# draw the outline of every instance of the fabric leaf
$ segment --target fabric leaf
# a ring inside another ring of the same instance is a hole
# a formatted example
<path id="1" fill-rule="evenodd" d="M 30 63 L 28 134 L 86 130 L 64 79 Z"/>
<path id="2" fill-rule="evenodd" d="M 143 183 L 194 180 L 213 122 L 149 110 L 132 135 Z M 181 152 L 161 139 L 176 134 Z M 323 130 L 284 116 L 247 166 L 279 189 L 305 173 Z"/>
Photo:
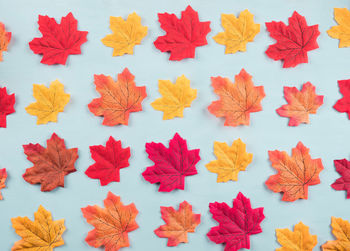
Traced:
<path id="1" fill-rule="evenodd" d="M 289 117 L 290 119 L 288 125 L 291 126 L 297 126 L 301 123 L 309 123 L 309 114 L 316 114 L 317 110 L 323 103 L 323 95 L 317 95 L 315 91 L 315 86 L 309 82 L 305 83 L 300 91 L 295 87 L 284 87 L 284 96 L 288 104 L 280 107 L 276 111 L 280 116 L 285 117 Z"/>
<path id="2" fill-rule="evenodd" d="M 236 199 L 233 200 L 233 208 L 229 207 L 225 202 L 221 203 L 215 202 L 209 204 L 209 209 L 213 216 L 213 219 L 217 221 L 219 225 L 211 228 L 207 235 L 209 239 L 217 244 L 225 244 L 225 251 L 236 251 L 242 248 L 250 249 L 250 235 L 260 234 L 262 231 L 260 224 L 265 218 L 262 207 L 254 209 L 251 206 L 250 199 L 246 198 L 240 191 Z"/>
<path id="3" fill-rule="evenodd" d="M 116 17 L 110 16 L 110 28 L 113 33 L 106 36 L 101 40 L 105 46 L 113 48 L 113 56 L 121 56 L 125 54 L 133 54 L 133 50 L 134 46 L 140 44 L 142 40 L 147 34 L 148 27 L 142 26 L 141 21 L 141 17 L 134 12 L 128 16 L 127 20 L 125 22 L 122 17 Z"/>
<path id="4" fill-rule="evenodd" d="M 338 25 L 336 26 L 331 27 L 327 32 L 330 37 L 337 39 L 339 39 L 339 48 L 348 47 L 350 46 L 350 11 L 346 8 L 334 8 L 334 17 Z"/>
<path id="5" fill-rule="evenodd" d="M 188 6 L 185 11 L 181 12 L 181 17 L 182 18 L 178 19 L 175 14 L 163 13 L 158 13 L 158 20 L 161 25 L 160 27 L 166 32 L 166 35 L 158 37 L 154 44 L 156 48 L 163 52 L 170 52 L 170 56 L 169 60 L 175 60 L 179 61 L 185 58 L 195 58 L 195 51 L 196 47 L 202 46 L 207 44 L 206 36 L 211 30 L 209 21 L 205 22 L 200 22 L 197 12 L 193 10 L 191 6 Z"/>
<path id="6" fill-rule="evenodd" d="M 272 167 L 276 169 L 278 173 L 269 177 L 269 178 L 265 183 L 269 189 L 276 193 L 284 193 L 282 199 L 284 201 L 294 201 L 298 199 L 308 199 L 308 187 L 314 185 L 320 184 L 319 173 L 324 169 L 320 158 L 316 159 L 311 159 L 309 152 L 309 148 L 305 147 L 300 141 L 296 147 L 292 149 L 292 155 L 290 156 L 284 151 L 269 151 L 269 157 Z"/>
<path id="7" fill-rule="evenodd" d="M 201 214 L 194 214 L 192 211 L 192 207 L 187 201 L 183 201 L 179 206 L 179 210 L 176 210 L 172 207 L 161 207 L 161 212 L 162 218 L 166 224 L 161 226 L 154 231 L 156 235 L 162 238 L 168 238 L 167 246 L 177 246 L 180 242 L 186 243 L 188 242 L 187 233 L 191 233 L 195 232 L 195 228 L 200 224 L 200 220 Z"/>
<path id="8" fill-rule="evenodd" d="M 309 227 L 305 225 L 301 222 L 300 222 L 294 226 L 294 231 L 290 231 L 289 229 L 276 229 L 276 233 L 277 239 L 280 244 L 282 247 L 275 250 L 278 251 L 293 251 L 291 250 L 300 251 L 312 251 L 313 249 L 317 244 L 317 236 L 315 235 L 311 235 L 309 232 Z"/>
<path id="9" fill-rule="evenodd" d="M 285 68 L 294 67 L 302 63 L 308 63 L 308 57 L 307 52 L 318 48 L 317 38 L 320 34 L 319 30 L 317 25 L 308 26 L 305 17 L 300 15 L 295 11 L 289 19 L 289 24 L 288 26 L 281 22 L 276 22 L 274 21 L 266 23 L 266 27 L 270 34 L 270 37 L 278 41 L 274 44 L 269 46 L 266 52 L 267 56 L 275 60 L 280 60 L 284 61 L 283 66 Z"/>
<path id="10" fill-rule="evenodd" d="M 101 97 L 93 100 L 88 106 L 90 111 L 96 116 L 104 116 L 103 125 L 112 126 L 120 124 L 128 125 L 129 116 L 131 112 L 135 112 L 142 111 L 142 107 L 141 103 L 147 95 L 145 86 L 137 87 L 134 81 L 134 75 L 131 74 L 126 67 L 123 72 L 118 74 L 117 83 L 110 76 L 100 75 L 94 75 L 96 90 L 100 93 Z"/>
<path id="11" fill-rule="evenodd" d="M 13 94 L 9 95 L 7 92 L 6 87 L 2 87 L 4 88 L 0 88 L 0 127 L 6 128 L 7 126 L 7 115 L 11 114 L 15 112 L 14 106 L 15 102 L 15 94 Z"/>
<path id="12" fill-rule="evenodd" d="M 39 23 L 39 29 L 42 34 L 42 38 L 34 38 L 29 44 L 30 49 L 36 54 L 41 54 L 43 55 L 41 63 L 49 65 L 58 64 L 65 65 L 68 57 L 71 54 L 81 54 L 81 45 L 87 41 L 86 37 L 88 33 L 87 31 L 78 31 L 77 28 L 78 23 L 71 12 L 67 16 L 61 18 L 61 22 L 59 25 L 54 19 L 47 16 L 43 16 L 39 15 L 38 25 Z"/>
<path id="13" fill-rule="evenodd" d="M 49 89 L 44 85 L 33 84 L 33 96 L 37 101 L 34 103 L 32 103 L 28 106 L 26 108 L 27 113 L 34 116 L 37 116 L 37 124 L 46 124 L 49 122 L 57 122 L 58 113 L 63 112 L 65 107 L 68 103 L 70 99 L 70 95 L 64 92 L 64 85 L 57 80 L 51 82 Z"/>
<path id="14" fill-rule="evenodd" d="M 341 219 L 341 218 L 332 217 L 332 224 L 331 222 L 333 236 L 334 235 L 337 239 L 336 240 L 328 241 L 324 244 L 322 246 L 322 250 L 325 251 L 346 251 L 350 250 L 350 225 L 349 221 Z"/>
<path id="15" fill-rule="evenodd" d="M 241 171 L 245 171 L 246 167 L 251 163 L 253 158 L 253 154 L 246 152 L 246 145 L 239 139 L 233 142 L 231 147 L 225 143 L 214 141 L 214 153 L 218 159 L 213 161 L 212 161 L 205 166 L 209 171 L 213 173 L 217 173 L 217 182 L 226 182 L 230 180 L 237 181 L 238 179 L 238 173 Z"/>
<path id="16" fill-rule="evenodd" d="M 118 182 L 120 181 L 120 169 L 124 168 L 129 166 L 130 151 L 130 147 L 122 148 L 121 141 L 117 141 L 111 136 L 106 143 L 106 147 L 100 145 L 90 146 L 91 157 L 95 160 L 95 163 L 88 168 L 85 172 L 87 176 L 93 179 L 99 179 L 102 186 L 106 185 L 113 181 Z"/>
<path id="17" fill-rule="evenodd" d="M 64 241 L 62 235 L 66 229 L 64 225 L 64 219 L 53 221 L 52 218 L 51 213 L 42 206 L 40 206 L 37 212 L 34 213 L 34 221 L 32 221 L 27 217 L 21 217 L 11 218 L 12 226 L 15 230 L 18 235 L 22 237 L 22 239 L 16 242 L 10 251 L 18 251 L 41 250 L 52 251 L 56 247 L 64 245 Z"/>
<path id="18" fill-rule="evenodd" d="M 339 160 L 334 160 L 334 163 L 336 170 L 342 177 L 337 179 L 331 186 L 334 189 L 339 191 L 341 190 L 345 190 L 347 193 L 347 199 L 350 199 L 350 161 L 349 161 L 345 159 L 341 159 Z"/>
<path id="19" fill-rule="evenodd" d="M 254 23 L 254 15 L 247 10 L 243 10 L 237 19 L 234 14 L 221 14 L 221 23 L 225 31 L 219 33 L 213 37 L 216 43 L 221 44 L 226 46 L 225 54 L 231 53 L 233 54 L 238 51 L 242 51 L 242 52 L 246 51 L 246 46 L 248 42 L 253 42 L 254 38 L 260 31 L 260 24 Z"/>
<path id="20" fill-rule="evenodd" d="M 217 117 L 225 117 L 225 126 L 249 125 L 250 121 L 250 113 L 262 111 L 262 107 L 260 103 L 265 96 L 264 87 L 262 86 L 254 86 L 252 80 L 252 76 L 247 73 L 243 68 L 240 73 L 235 76 L 235 81 L 233 84 L 228 78 L 216 77 L 212 77 L 211 79 L 214 92 L 221 98 L 217 101 L 212 102 L 208 108 L 209 112 L 213 114 Z"/>
<path id="21" fill-rule="evenodd" d="M 339 89 L 344 98 L 340 99 L 339 99 L 333 107 L 333 108 L 339 112 L 343 113 L 343 112 L 347 113 L 349 120 L 350 118 L 350 79 L 346 80 L 340 80 L 338 81 Z"/>
<path id="22" fill-rule="evenodd" d="M 23 145 L 24 152 L 27 156 L 27 159 L 35 165 L 27 169 L 23 175 L 24 180 L 31 184 L 41 184 L 41 191 L 50 191 L 59 186 L 64 188 L 64 177 L 69 174 L 76 171 L 74 164 L 78 157 L 78 149 L 76 148 L 67 149 L 63 140 L 54 133 L 53 133 L 51 137 L 47 142 L 47 148 L 45 148 L 39 144 L 33 144 Z"/>
<path id="23" fill-rule="evenodd" d="M 139 227 L 135 220 L 138 213 L 138 211 L 133 203 L 124 206 L 119 197 L 110 192 L 109 191 L 107 197 L 104 201 L 104 209 L 96 205 L 83 208 L 81 210 L 86 221 L 95 228 L 89 232 L 85 240 L 89 245 L 96 248 L 104 246 L 106 251 L 116 251 L 123 247 L 129 247 L 129 242 L 128 233 L 135 230 Z"/>
<path id="24" fill-rule="evenodd" d="M 3 61 L 3 58 L 2 53 L 5 51 L 7 51 L 8 45 L 10 43 L 11 39 L 11 32 L 7 32 L 3 23 L 0 22 L 0 61 Z"/>
<path id="25" fill-rule="evenodd" d="M 168 80 L 159 80 L 159 92 L 163 97 L 157 99 L 151 103 L 152 107 L 156 110 L 164 112 L 163 120 L 172 119 L 175 117 L 183 117 L 183 111 L 185 107 L 190 107 L 192 102 L 197 96 L 197 90 L 190 87 L 190 80 L 183 75 L 178 77 L 175 84 Z"/>
<path id="26" fill-rule="evenodd" d="M 3 200 L 3 197 L 1 193 L 1 190 L 6 187 L 6 185 L 7 173 L 6 168 L 2 168 L 4 169 L 0 169 L 0 200 Z"/>
<path id="27" fill-rule="evenodd" d="M 156 183 L 160 183 L 159 190 L 161 192 L 169 192 L 175 189 L 179 189 L 184 190 L 185 182 L 185 177 L 195 175 L 197 174 L 196 165 L 200 159 L 199 153 L 200 149 L 188 150 L 187 143 L 177 132 L 174 137 L 170 141 L 168 149 L 161 143 L 146 143 L 146 151 L 150 160 L 154 161 L 154 165 L 147 168 L 142 174 L 145 180 L 152 184 Z"/>

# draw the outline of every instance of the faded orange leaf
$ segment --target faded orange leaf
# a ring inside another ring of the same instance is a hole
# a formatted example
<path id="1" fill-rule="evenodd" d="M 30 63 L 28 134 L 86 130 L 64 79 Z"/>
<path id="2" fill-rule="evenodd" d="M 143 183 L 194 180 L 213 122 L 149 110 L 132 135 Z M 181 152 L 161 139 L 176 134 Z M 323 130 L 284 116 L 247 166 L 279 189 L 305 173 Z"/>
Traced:
<path id="1" fill-rule="evenodd" d="M 0 61 L 3 61 L 2 53 L 7 50 L 8 45 L 11 39 L 11 32 L 7 32 L 3 23 L 0 22 Z"/>
<path id="2" fill-rule="evenodd" d="M 6 187 L 5 183 L 7 178 L 7 175 L 6 168 L 2 168 L 4 169 L 0 169 L 0 200 L 4 199 L 3 198 L 2 194 L 1 193 L 1 189 L 5 188 Z"/>

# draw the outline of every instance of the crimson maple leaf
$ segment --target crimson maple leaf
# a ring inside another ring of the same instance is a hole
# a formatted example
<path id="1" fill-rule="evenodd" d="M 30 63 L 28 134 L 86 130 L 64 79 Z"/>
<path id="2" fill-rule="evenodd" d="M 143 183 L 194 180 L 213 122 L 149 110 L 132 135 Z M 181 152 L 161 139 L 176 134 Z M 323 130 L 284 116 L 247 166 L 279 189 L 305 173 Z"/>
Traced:
<path id="1" fill-rule="evenodd" d="M 276 22 L 274 21 L 266 23 L 266 27 L 269 32 L 271 37 L 278 41 L 274 44 L 269 46 L 265 53 L 271 58 L 275 60 L 283 60 L 284 62 L 283 67 L 286 68 L 290 67 L 294 67 L 299 64 L 308 62 L 307 52 L 318 48 L 319 47 L 316 40 L 320 33 L 318 29 L 318 25 L 308 26 L 306 22 L 306 19 L 295 11 L 289 19 L 289 25 L 287 26 L 282 22 Z"/>
<path id="2" fill-rule="evenodd" d="M 347 199 L 350 199 L 350 161 L 349 161 L 345 159 L 342 159 L 338 160 L 334 160 L 334 164 L 336 168 L 336 170 L 342 177 L 337 179 L 331 186 L 334 189 L 339 191 L 340 190 L 345 190 L 347 193 Z"/>
<path id="3" fill-rule="evenodd" d="M 42 57 L 41 63 L 51 65 L 56 64 L 60 64 L 65 65 L 67 59 L 70 54 L 81 54 L 81 45 L 87 41 L 86 37 L 88 33 L 87 31 L 77 31 L 77 21 L 74 17 L 71 11 L 66 17 L 62 17 L 60 25 L 59 23 L 58 25 L 54 18 L 39 15 L 39 29 L 43 36 L 40 38 L 34 38 L 29 44 L 30 49 L 36 54 L 43 54 L 43 59 Z"/>
<path id="4" fill-rule="evenodd" d="M 250 235 L 261 233 L 262 231 L 260 224 L 265 217 L 263 213 L 263 208 L 252 209 L 250 200 L 244 196 L 240 191 L 237 197 L 233 201 L 233 208 L 229 207 L 225 202 L 221 203 L 215 202 L 209 204 L 209 208 L 215 220 L 219 223 L 219 225 L 211 228 L 207 235 L 209 239 L 217 244 L 225 243 L 225 251 L 235 251 L 244 248 L 250 249 Z"/>
<path id="5" fill-rule="evenodd" d="M 164 192 L 169 192 L 175 189 L 179 189 L 184 190 L 185 181 L 185 177 L 197 174 L 197 171 L 195 166 L 200 159 L 199 153 L 200 149 L 188 150 L 186 140 L 180 137 L 177 132 L 171 141 L 170 139 L 169 148 L 167 148 L 161 143 L 146 143 L 146 151 L 149 157 L 155 164 L 147 168 L 142 174 L 145 180 L 146 180 L 152 184 L 156 183 L 160 183 L 159 191 Z"/>
<path id="6" fill-rule="evenodd" d="M 202 46 L 207 44 L 206 36 L 211 30 L 209 21 L 205 22 L 199 22 L 198 12 L 194 11 L 189 5 L 181 14 L 181 19 L 178 19 L 175 14 L 163 13 L 158 13 L 158 21 L 160 22 L 162 30 L 166 31 L 166 35 L 158 37 L 154 44 L 156 48 L 163 52 L 170 52 L 170 56 L 169 60 L 181 60 L 185 58 L 195 58 L 195 47 Z"/>
<path id="7" fill-rule="evenodd" d="M 342 113 L 342 112 L 346 112 L 348 115 L 349 120 L 350 118 L 350 79 L 346 80 L 342 80 L 338 81 L 339 89 L 342 94 L 343 94 L 343 98 L 338 100 L 334 106 L 333 107 L 333 108 Z"/>
<path id="8" fill-rule="evenodd" d="M 102 186 L 106 185 L 113 181 L 120 182 L 120 169 L 130 166 L 128 160 L 130 157 L 130 147 L 122 148 L 121 141 L 117 141 L 111 136 L 107 142 L 105 147 L 101 145 L 90 146 L 91 157 L 97 162 L 88 168 L 85 172 L 87 176 L 93 179 L 99 179 Z"/>
<path id="9" fill-rule="evenodd" d="M 10 114 L 15 112 L 14 106 L 15 102 L 15 94 L 8 95 L 7 92 L 6 87 L 2 87 L 4 88 L 0 88 L 0 127 L 2 127 L 6 128 L 7 123 L 6 120 L 6 116 Z"/>

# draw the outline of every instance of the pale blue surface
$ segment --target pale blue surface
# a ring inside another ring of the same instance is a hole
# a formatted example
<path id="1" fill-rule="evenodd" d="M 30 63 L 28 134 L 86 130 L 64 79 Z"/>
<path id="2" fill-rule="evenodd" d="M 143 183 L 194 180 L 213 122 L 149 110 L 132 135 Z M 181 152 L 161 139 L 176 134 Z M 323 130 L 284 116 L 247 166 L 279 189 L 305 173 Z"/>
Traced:
<path id="1" fill-rule="evenodd" d="M 172 250 L 223 250 L 222 246 L 209 241 L 206 236 L 209 229 L 217 224 L 210 216 L 207 203 L 215 201 L 230 203 L 240 190 L 251 199 L 253 207 L 264 207 L 266 218 L 262 223 L 263 233 L 251 237 L 251 249 L 260 251 L 273 250 L 279 246 L 275 237 L 275 228 L 291 228 L 301 220 L 309 226 L 312 234 L 318 235 L 318 246 L 332 239 L 330 225 L 331 215 L 349 220 L 350 200 L 345 200 L 345 193 L 332 190 L 330 186 L 338 176 L 333 165 L 333 159 L 349 158 L 350 138 L 349 121 L 346 115 L 337 112 L 331 107 L 341 96 L 338 91 L 337 80 L 350 78 L 349 64 L 350 48 L 338 48 L 338 41 L 329 37 L 325 31 L 336 24 L 333 18 L 333 7 L 350 7 L 349 0 L 239 0 L 215 1 L 209 0 L 177 1 L 150 0 L 146 1 L 116 0 L 62 0 L 58 1 L 36 0 L 0 0 L 0 20 L 13 35 L 9 51 L 4 53 L 4 62 L 0 63 L 0 86 L 7 86 L 9 91 L 16 94 L 16 113 L 8 116 L 8 129 L 0 129 L 0 168 L 7 168 L 9 176 L 7 188 L 3 190 L 4 200 L 0 202 L 0 251 L 7 251 L 19 238 L 11 227 L 10 217 L 27 216 L 31 219 L 40 204 L 52 212 L 54 219 L 65 218 L 67 230 L 64 234 L 65 245 L 55 249 L 62 251 L 96 250 L 87 245 L 83 239 L 92 228 L 83 218 L 80 209 L 88 205 L 101 204 L 109 191 L 121 196 L 124 203 L 135 203 L 140 212 L 137 219 L 140 228 L 129 234 L 131 246 L 128 250 L 170 250 L 166 245 L 166 239 L 161 239 L 154 235 L 153 230 L 162 224 L 159 206 L 176 206 L 185 199 L 193 205 L 195 212 L 202 214 L 202 222 L 194 234 L 189 234 L 189 243 L 180 245 Z M 310 148 L 313 159 L 321 156 L 325 169 L 320 175 L 321 185 L 309 187 L 309 199 L 288 203 L 281 201 L 281 196 L 268 190 L 263 183 L 275 171 L 270 167 L 267 151 L 276 149 L 290 151 L 300 140 Z M 201 161 L 197 165 L 198 175 L 186 178 L 186 190 L 167 193 L 157 193 L 158 186 L 145 182 L 140 173 L 153 163 L 147 158 L 144 146 L 146 142 L 154 141 L 166 144 L 176 131 L 187 140 L 190 148 L 200 148 Z M 137 85 L 146 85 L 148 96 L 143 103 L 144 111 L 131 114 L 129 126 L 106 127 L 101 125 L 102 119 L 94 116 L 88 111 L 87 104 L 98 95 L 93 86 L 93 74 L 106 74 L 114 77 L 127 66 L 135 76 Z M 216 98 L 210 85 L 210 77 L 218 75 L 233 78 L 243 67 L 252 75 L 255 84 L 265 86 L 266 98 L 262 101 L 263 111 L 252 115 L 250 127 L 223 127 L 223 121 L 210 114 L 206 108 Z M 44 144 L 54 131 L 65 140 L 68 147 L 79 147 L 79 157 L 76 166 L 78 171 L 66 177 L 65 187 L 46 193 L 40 192 L 40 187 L 26 183 L 21 176 L 32 165 L 23 153 L 22 145 L 30 142 Z M 159 52 L 152 44 L 158 35 L 164 34 L 157 21 L 157 12 L 179 13 L 190 3 L 198 13 L 202 21 L 210 20 L 212 32 L 208 36 L 208 45 L 196 49 L 196 58 L 177 62 L 168 61 L 169 54 Z M 309 63 L 289 69 L 283 69 L 281 63 L 268 59 L 264 52 L 273 41 L 266 32 L 264 22 L 274 20 L 286 22 L 294 10 L 305 16 L 309 25 L 318 24 L 321 34 L 318 39 L 319 49 L 309 52 Z M 88 40 L 82 47 L 82 55 L 69 56 L 67 66 L 48 66 L 40 63 L 41 57 L 32 53 L 27 43 L 40 35 L 37 23 L 38 13 L 59 19 L 71 11 L 78 20 L 78 29 L 89 31 Z M 121 171 L 121 182 L 102 187 L 97 180 L 90 179 L 83 173 L 92 162 L 89 151 L 89 145 L 104 144 L 110 135 L 122 141 L 124 146 L 131 146 L 132 154 L 129 167 Z M 248 8 L 255 16 L 255 21 L 261 24 L 261 31 L 247 47 L 247 52 L 230 55 L 224 55 L 224 46 L 216 44 L 211 38 L 221 30 L 220 13 L 237 13 Z M 288 119 L 277 116 L 275 109 L 285 103 L 282 90 L 284 85 L 300 87 L 306 81 L 311 81 L 317 88 L 317 93 L 325 95 L 324 104 L 315 115 L 310 116 L 311 124 L 294 127 L 287 127 Z M 240 137 L 247 145 L 247 150 L 255 155 L 246 172 L 239 173 L 239 182 L 216 183 L 216 175 L 206 171 L 205 164 L 214 159 L 213 144 L 214 140 L 230 143 Z M 198 97 L 184 114 L 184 118 L 162 121 L 162 113 L 153 109 L 149 104 L 159 96 L 157 82 L 160 78 L 173 80 L 184 73 L 191 81 L 192 87 L 198 89 Z M 109 33 L 109 15 L 125 17 L 135 10 L 142 18 L 142 23 L 149 27 L 149 33 L 139 46 L 135 46 L 135 54 L 112 58 L 112 49 L 104 46 L 99 40 Z M 64 113 L 59 114 L 58 123 L 37 126 L 35 117 L 25 113 L 25 107 L 34 100 L 32 93 L 32 83 L 48 84 L 58 78 L 65 86 L 66 92 L 71 94 L 71 100 Z"/>

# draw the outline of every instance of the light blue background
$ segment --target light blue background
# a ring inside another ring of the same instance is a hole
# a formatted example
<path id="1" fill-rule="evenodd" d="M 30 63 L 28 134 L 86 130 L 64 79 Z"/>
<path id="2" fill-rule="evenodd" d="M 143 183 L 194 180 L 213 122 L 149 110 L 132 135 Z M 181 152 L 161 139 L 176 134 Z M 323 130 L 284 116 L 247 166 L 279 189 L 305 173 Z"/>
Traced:
<path id="1" fill-rule="evenodd" d="M 251 199 L 253 208 L 264 207 L 266 218 L 262 224 L 263 233 L 251 237 L 251 250 L 273 250 L 279 246 L 275 237 L 275 228 L 291 228 L 301 220 L 310 227 L 310 233 L 318 235 L 318 246 L 333 238 L 330 227 L 331 215 L 349 220 L 350 201 L 345 199 L 345 192 L 334 191 L 330 186 L 338 177 L 333 164 L 334 159 L 349 158 L 349 121 L 346 115 L 337 112 L 331 107 L 342 96 L 338 91 L 337 80 L 350 78 L 350 48 L 338 48 L 338 41 L 329 37 L 325 31 L 335 24 L 333 17 L 333 7 L 350 7 L 349 0 L 217 0 L 170 1 L 154 0 L 143 1 L 119 0 L 62 0 L 58 1 L 36 0 L 0 0 L 0 20 L 13 35 L 9 51 L 4 53 L 4 61 L 0 63 L 0 84 L 16 95 L 16 113 L 8 116 L 8 128 L 0 130 L 0 168 L 6 167 L 9 175 L 7 186 L 3 191 L 4 200 L 0 202 L 0 250 L 9 250 L 18 238 L 11 226 L 10 217 L 27 216 L 31 219 L 40 204 L 51 211 L 55 220 L 64 218 L 67 229 L 63 236 L 65 244 L 56 250 L 95 250 L 83 241 L 92 228 L 81 215 L 80 207 L 97 204 L 101 205 L 109 190 L 121 196 L 124 203 L 135 203 L 140 212 L 137 219 L 140 228 L 129 234 L 131 246 L 129 250 L 168 250 L 165 239 L 160 239 L 152 232 L 162 223 L 159 206 L 176 206 L 185 199 L 192 204 L 195 212 L 202 214 L 202 222 L 193 234 L 189 234 L 189 243 L 176 246 L 172 250 L 223 250 L 222 246 L 209 241 L 206 236 L 209 229 L 217 224 L 208 212 L 208 203 L 216 201 L 230 203 L 240 190 Z M 300 139 L 310 149 L 312 158 L 321 157 L 325 168 L 320 174 L 321 184 L 309 188 L 309 199 L 289 203 L 281 201 L 281 195 L 272 192 L 265 187 L 264 183 L 269 176 L 275 173 L 268 160 L 267 151 L 276 149 L 290 152 Z M 186 178 L 185 190 L 168 193 L 157 193 L 158 186 L 146 182 L 141 175 L 145 168 L 153 164 L 147 157 L 144 146 L 147 141 L 163 142 L 166 146 L 176 131 L 187 140 L 190 148 L 200 148 L 201 161 L 197 165 L 198 175 Z M 146 85 L 148 96 L 143 103 L 143 111 L 131 114 L 129 126 L 106 127 L 101 125 L 102 119 L 88 112 L 87 104 L 99 95 L 94 89 L 93 74 L 103 74 L 115 77 L 126 67 L 136 76 L 137 85 Z M 253 77 L 254 84 L 265 86 L 266 98 L 262 101 L 263 111 L 251 115 L 251 126 L 239 127 L 223 127 L 223 121 L 210 114 L 206 108 L 216 98 L 210 85 L 210 76 L 224 76 L 232 79 L 244 67 Z M 75 165 L 78 171 L 65 177 L 65 188 L 58 188 L 51 192 L 40 192 L 40 186 L 27 184 L 22 177 L 25 169 L 32 166 L 23 153 L 22 144 L 37 143 L 44 145 L 53 132 L 66 140 L 67 148 L 79 147 L 79 158 Z M 170 63 L 167 53 L 162 53 L 153 46 L 153 41 L 160 35 L 164 34 L 157 21 L 157 12 L 169 12 L 178 15 L 189 3 L 198 13 L 202 21 L 211 20 L 211 31 L 208 36 L 208 45 L 196 49 L 196 58 Z M 321 34 L 318 39 L 319 49 L 309 52 L 309 63 L 300 65 L 295 68 L 283 69 L 281 63 L 270 59 L 263 53 L 273 41 L 267 34 L 264 22 L 274 20 L 286 22 L 294 10 L 305 16 L 309 25 L 318 24 Z M 82 55 L 69 56 L 67 66 L 48 66 L 40 63 L 41 57 L 32 53 L 27 43 L 35 37 L 40 37 L 37 23 L 38 15 L 48 15 L 58 20 L 70 11 L 77 17 L 79 30 L 88 30 L 88 42 L 82 45 Z M 122 141 L 124 146 L 131 146 L 130 167 L 121 170 L 121 182 L 101 187 L 98 180 L 89 179 L 83 172 L 93 163 L 89 151 L 89 145 L 105 144 L 110 135 Z M 211 38 L 223 29 L 220 24 L 220 13 L 238 13 L 248 8 L 255 16 L 255 21 L 261 24 L 261 31 L 247 47 L 247 52 L 225 55 L 223 46 L 215 43 Z M 311 124 L 294 127 L 287 127 L 288 119 L 279 117 L 274 110 L 286 102 L 283 97 L 283 85 L 299 87 L 310 80 L 317 88 L 317 93 L 325 95 L 324 104 L 310 119 Z M 239 173 L 239 182 L 216 183 L 216 175 L 207 171 L 204 165 L 214 159 L 213 144 L 214 140 L 230 143 L 240 137 L 247 145 L 247 150 L 255 155 L 246 172 Z M 159 96 L 157 83 L 159 79 L 174 80 L 183 73 L 190 79 L 192 87 L 198 89 L 198 97 L 184 114 L 184 118 L 163 121 L 161 112 L 153 110 L 150 103 Z M 48 84 L 58 78 L 65 86 L 65 91 L 71 94 L 71 99 L 64 112 L 59 114 L 58 123 L 36 126 L 36 117 L 28 115 L 24 108 L 33 101 L 32 92 L 32 83 Z M 104 46 L 99 40 L 109 33 L 109 16 L 121 16 L 125 19 L 133 10 L 142 17 L 142 23 L 149 27 L 148 36 L 134 49 L 134 55 L 112 57 L 112 49 Z"/>

